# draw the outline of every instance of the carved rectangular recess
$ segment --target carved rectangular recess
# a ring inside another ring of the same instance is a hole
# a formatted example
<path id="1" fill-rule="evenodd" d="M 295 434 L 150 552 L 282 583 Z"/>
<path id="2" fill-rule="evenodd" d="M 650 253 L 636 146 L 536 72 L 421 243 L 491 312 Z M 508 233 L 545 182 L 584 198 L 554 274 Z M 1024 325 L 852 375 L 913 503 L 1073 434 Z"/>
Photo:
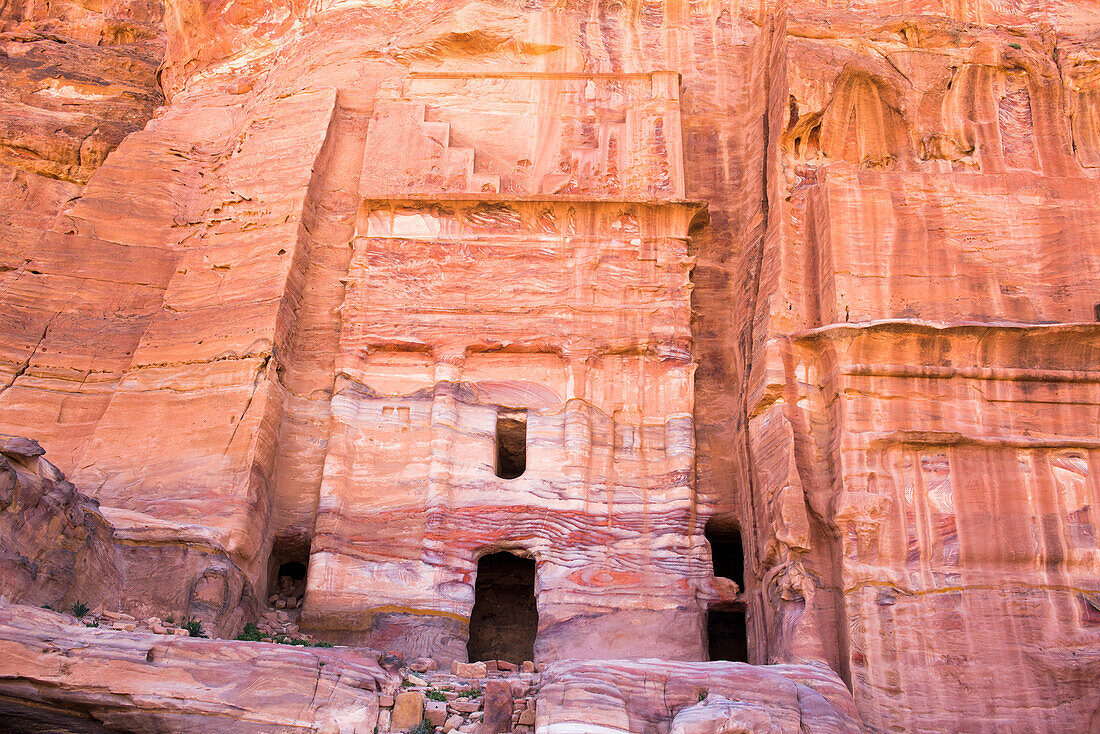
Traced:
<path id="1" fill-rule="evenodd" d="M 570 197 L 656 201 L 684 199 L 684 188 L 679 91 L 680 77 L 674 71 L 636 74 L 463 73 L 410 73 L 398 87 L 380 93 L 369 130 L 360 189 L 364 198 L 458 193 L 523 197 Z"/>

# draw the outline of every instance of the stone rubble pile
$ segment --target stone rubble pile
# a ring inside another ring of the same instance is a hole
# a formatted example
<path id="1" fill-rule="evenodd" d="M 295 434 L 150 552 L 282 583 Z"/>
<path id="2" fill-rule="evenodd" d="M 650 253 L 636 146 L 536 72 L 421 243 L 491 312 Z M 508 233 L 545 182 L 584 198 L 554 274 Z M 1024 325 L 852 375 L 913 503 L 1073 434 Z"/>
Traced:
<path id="1" fill-rule="evenodd" d="M 271 610 L 261 613 L 260 618 L 256 625 L 260 632 L 273 638 L 283 636 L 313 641 L 313 637 L 307 634 L 300 633 L 298 624 L 306 583 L 305 579 L 296 580 L 288 575 L 279 576 L 274 592 L 268 598 L 268 603 L 272 606 Z"/>
<path id="2" fill-rule="evenodd" d="M 184 636 L 190 636 L 190 632 L 172 617 L 164 620 L 158 617 L 152 617 L 140 620 L 126 613 L 96 609 L 78 617 L 66 612 L 58 612 L 69 624 L 79 624 L 91 628 L 101 628 L 127 632 L 141 632 L 161 635 Z"/>
<path id="3" fill-rule="evenodd" d="M 260 618 L 256 625 L 260 632 L 273 638 L 283 636 L 314 641 L 312 636 L 300 632 L 297 622 L 299 614 L 297 609 L 290 613 L 280 609 L 261 613 Z"/>
<path id="4" fill-rule="evenodd" d="M 535 665 L 529 660 L 520 665 L 504 661 L 487 661 L 472 663 L 454 662 L 450 673 L 437 671 L 435 661 L 423 658 L 410 664 L 403 673 L 402 690 L 393 696 L 383 695 L 380 699 L 379 732 L 407 732 L 427 722 L 437 734 L 460 732 L 464 734 L 533 734 L 535 721 L 535 701 L 539 680 Z"/>
<path id="5" fill-rule="evenodd" d="M 276 589 L 268 598 L 268 602 L 276 609 L 296 609 L 300 607 L 304 596 L 306 583 L 304 578 L 296 580 L 289 576 L 283 575 L 278 578 Z"/>

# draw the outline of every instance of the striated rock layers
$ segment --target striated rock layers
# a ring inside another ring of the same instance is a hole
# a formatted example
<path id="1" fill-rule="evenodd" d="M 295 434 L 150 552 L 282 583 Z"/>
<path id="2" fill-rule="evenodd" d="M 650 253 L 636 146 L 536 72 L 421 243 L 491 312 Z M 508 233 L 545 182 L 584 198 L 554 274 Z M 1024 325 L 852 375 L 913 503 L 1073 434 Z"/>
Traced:
<path id="1" fill-rule="evenodd" d="M 116 513 L 102 510 L 97 503 L 78 492 L 51 463 L 42 458 L 43 449 L 31 440 L 0 435 L 0 581 L 0 598 L 22 605 L 42 606 L 67 611 L 73 604 L 93 602 L 100 608 L 124 608 L 137 615 L 173 614 L 209 622 L 216 631 L 230 631 L 242 624 L 242 619 L 255 613 L 249 582 L 230 559 L 196 545 L 177 542 L 175 530 L 151 524 L 140 532 L 126 532 L 113 526 L 122 524 Z"/>
<path id="2" fill-rule="evenodd" d="M 224 638 L 258 619 L 322 639 L 449 665 L 479 656 L 542 666 L 534 727 L 540 732 L 903 731 L 1092 731 L 1100 722 L 1100 183 L 1100 16 L 1089 2 L 726 0 L 323 0 L 301 3 L 172 1 L 0 5 L 0 431 L 30 440 L 2 439 L 2 592 L 23 605 L 83 602 L 140 616 L 187 615 Z M 42 653 L 28 654 L 6 696 L 134 729 L 172 730 L 184 721 L 125 712 L 158 709 L 158 673 L 127 668 L 133 640 L 69 626 L 52 631 L 94 671 L 125 670 L 94 695 Z M 195 728 L 354 731 L 379 715 L 373 669 L 364 662 L 336 694 L 369 714 L 323 721 L 306 689 L 328 675 L 296 671 L 296 715 L 223 689 L 172 699 L 181 716 L 219 715 Z M 258 654 L 276 668 L 336 663 L 256 642 L 184 641 L 170 669 L 260 675 L 237 662 Z M 0 640 L 36 647 L 14 605 L 0 622 Z"/>
<path id="3" fill-rule="evenodd" d="M 392 690 L 397 682 L 370 657 L 348 650 L 287 650 L 269 644 L 154 636 L 108 630 L 71 628 L 58 623 L 55 613 L 23 607 L 0 606 L 0 716 L 6 717 L 6 731 L 47 731 L 107 732 L 128 731 L 189 732 L 233 731 L 261 734 L 324 731 L 370 734 L 377 724 L 379 691 Z"/>

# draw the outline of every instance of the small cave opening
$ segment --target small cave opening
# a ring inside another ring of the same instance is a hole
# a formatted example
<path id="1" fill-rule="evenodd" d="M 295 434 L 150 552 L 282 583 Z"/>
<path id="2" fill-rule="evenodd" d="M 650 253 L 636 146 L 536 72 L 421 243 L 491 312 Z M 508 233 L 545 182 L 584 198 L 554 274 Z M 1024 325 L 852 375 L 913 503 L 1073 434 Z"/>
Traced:
<path id="1" fill-rule="evenodd" d="M 269 564 L 268 604 L 278 609 L 292 610 L 300 608 L 306 589 L 310 549 L 310 540 L 299 537 L 277 537 L 273 546 Z"/>
<path id="2" fill-rule="evenodd" d="M 497 476 L 506 479 L 513 479 L 522 475 L 526 470 L 527 418 L 527 410 L 523 409 L 500 408 L 497 413 L 496 430 L 496 461 L 495 472 Z"/>
<path id="3" fill-rule="evenodd" d="M 290 561 L 280 565 L 278 570 L 277 577 L 287 576 L 296 581 L 300 581 L 306 579 L 307 566 L 302 561 Z"/>
<path id="4" fill-rule="evenodd" d="M 733 523 L 712 518 L 707 524 L 704 530 L 704 535 L 710 546 L 711 550 L 714 576 L 730 579 L 737 583 L 739 589 L 744 591 L 745 571 L 744 550 L 741 533 Z"/>
<path id="5" fill-rule="evenodd" d="M 711 661 L 748 662 L 747 618 L 744 609 L 728 608 L 710 608 L 707 613 L 708 656 Z"/>
<path id="6" fill-rule="evenodd" d="M 535 595 L 536 563 L 533 559 L 519 557 L 509 552 L 498 552 L 483 556 L 478 562 L 475 586 L 475 601 L 471 615 L 467 649 L 469 661 L 502 660 L 518 664 L 534 659 L 534 644 L 538 627 L 538 613 Z"/>
<path id="7" fill-rule="evenodd" d="M 1096 303 L 1094 306 L 1094 319 L 1100 323 L 1100 303 Z"/>

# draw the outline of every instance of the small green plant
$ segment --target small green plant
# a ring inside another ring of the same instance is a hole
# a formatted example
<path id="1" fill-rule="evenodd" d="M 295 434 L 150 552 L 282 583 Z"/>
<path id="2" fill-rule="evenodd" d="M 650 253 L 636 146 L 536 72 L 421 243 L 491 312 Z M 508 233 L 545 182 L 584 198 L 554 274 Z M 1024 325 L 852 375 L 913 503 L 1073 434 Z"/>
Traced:
<path id="1" fill-rule="evenodd" d="M 459 695 L 474 698 L 481 697 L 483 693 L 482 689 L 478 688 L 469 688 Z"/>
<path id="2" fill-rule="evenodd" d="M 169 616 L 163 621 L 168 624 L 175 624 L 175 621 L 173 616 Z"/>
<path id="3" fill-rule="evenodd" d="M 97 621 L 93 621 L 89 622 L 85 622 L 84 625 L 89 628 L 98 628 L 99 626 L 99 622 Z"/>
<path id="4" fill-rule="evenodd" d="M 243 631 L 236 639 L 242 641 L 253 641 L 296 646 L 332 648 L 334 644 L 330 642 L 312 642 L 305 638 L 297 638 L 282 634 L 270 635 L 263 632 L 253 622 L 247 622 Z"/>
<path id="5" fill-rule="evenodd" d="M 88 605 L 82 601 L 77 601 L 70 605 L 72 613 L 77 619 L 81 619 L 89 613 L 90 609 Z"/>
<path id="6" fill-rule="evenodd" d="M 203 631 L 201 621 L 190 616 L 182 625 L 183 628 L 188 630 L 190 637 L 205 638 L 209 636 Z"/>
<path id="7" fill-rule="evenodd" d="M 709 694 L 709 690 L 703 689 L 698 694 L 698 702 L 702 702 L 706 699 Z"/>
<path id="8" fill-rule="evenodd" d="M 435 727 L 425 719 L 418 724 L 416 726 L 409 730 L 408 734 L 434 734 Z"/>
<path id="9" fill-rule="evenodd" d="M 1020 44 L 1016 43 L 1010 43 L 1009 46 L 1015 49 L 1019 50 L 1022 48 Z"/>
<path id="10" fill-rule="evenodd" d="M 51 605 L 48 604 L 44 604 L 40 606 L 43 609 L 49 610 L 51 611 L 55 611 Z"/>
<path id="11" fill-rule="evenodd" d="M 430 700 L 442 702 L 447 700 L 445 694 L 439 691 L 431 690 L 426 693 L 428 699 Z"/>

